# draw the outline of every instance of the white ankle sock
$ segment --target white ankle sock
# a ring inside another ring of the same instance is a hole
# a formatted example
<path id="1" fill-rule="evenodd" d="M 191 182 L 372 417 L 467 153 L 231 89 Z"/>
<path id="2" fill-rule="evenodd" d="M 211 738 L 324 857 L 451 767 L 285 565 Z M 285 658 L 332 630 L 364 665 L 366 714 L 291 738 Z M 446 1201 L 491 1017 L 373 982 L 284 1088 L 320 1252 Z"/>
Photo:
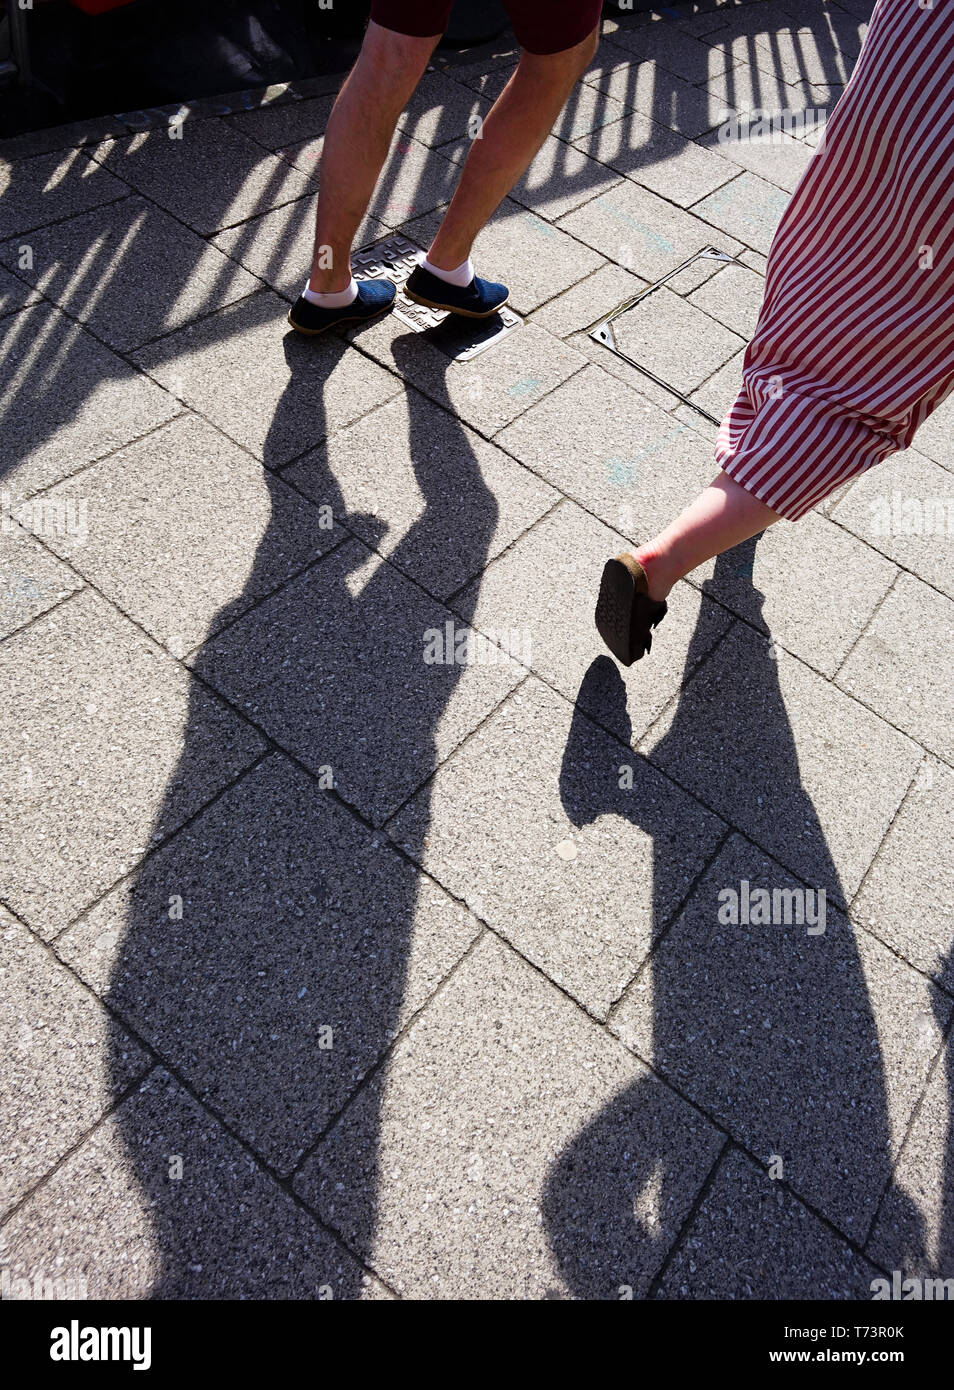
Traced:
<path id="1" fill-rule="evenodd" d="M 342 291 L 325 293 L 313 291 L 306 286 L 303 292 L 303 297 L 309 302 L 328 309 L 344 307 L 350 304 L 357 298 L 358 288 L 356 280 L 352 277 L 349 286 Z"/>
<path id="2" fill-rule="evenodd" d="M 436 267 L 425 256 L 420 264 L 424 269 L 446 282 L 459 287 L 466 287 L 474 278 L 475 273 L 472 261 L 469 256 L 460 266 L 452 270 L 446 270 Z"/>

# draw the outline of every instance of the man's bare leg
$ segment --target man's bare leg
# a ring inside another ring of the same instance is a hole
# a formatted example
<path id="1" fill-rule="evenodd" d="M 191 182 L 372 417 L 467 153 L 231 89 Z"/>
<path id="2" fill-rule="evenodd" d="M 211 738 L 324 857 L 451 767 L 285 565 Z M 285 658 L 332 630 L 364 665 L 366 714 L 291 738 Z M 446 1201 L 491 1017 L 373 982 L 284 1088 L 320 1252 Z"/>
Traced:
<path id="1" fill-rule="evenodd" d="M 428 262 L 441 269 L 454 270 L 469 258 L 475 236 L 527 168 L 544 141 L 572 89 L 596 51 L 599 37 L 598 28 L 573 48 L 551 55 L 535 55 L 524 52 L 515 72 L 482 123 L 480 138 L 473 140 L 455 193 L 427 255 Z"/>
<path id="2" fill-rule="evenodd" d="M 329 119 L 321 161 L 315 244 L 309 289 L 321 294 L 344 291 L 351 281 L 350 254 L 356 232 L 366 211 L 384 163 L 398 118 L 424 71 L 440 36 L 422 38 L 407 36 L 370 22 L 357 62 L 337 97 Z"/>

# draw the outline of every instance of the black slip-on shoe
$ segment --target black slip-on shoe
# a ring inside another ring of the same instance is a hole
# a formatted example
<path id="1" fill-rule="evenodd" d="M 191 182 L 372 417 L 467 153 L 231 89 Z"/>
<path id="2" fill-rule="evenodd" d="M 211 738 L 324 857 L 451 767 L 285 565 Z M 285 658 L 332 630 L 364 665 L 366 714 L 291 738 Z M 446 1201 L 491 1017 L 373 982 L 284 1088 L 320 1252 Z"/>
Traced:
<path id="1" fill-rule="evenodd" d="M 294 329 L 305 335 L 314 336 L 340 324 L 367 321 L 388 310 L 393 304 L 396 294 L 395 284 L 386 280 L 357 281 L 358 291 L 356 299 L 349 304 L 338 308 L 326 308 L 315 304 L 301 296 L 289 312 L 288 321 Z"/>
<path id="2" fill-rule="evenodd" d="M 601 637 L 615 657 L 627 667 L 650 651 L 652 643 L 652 630 L 661 622 L 667 611 L 667 602 L 650 598 L 645 571 L 635 558 L 626 552 L 605 563 L 595 614 L 595 622 Z"/>
<path id="3" fill-rule="evenodd" d="M 501 283 L 490 282 L 475 276 L 467 287 L 454 286 L 418 265 L 404 284 L 404 291 L 411 300 L 426 307 L 474 318 L 487 318 L 498 312 L 509 300 L 509 288 Z"/>

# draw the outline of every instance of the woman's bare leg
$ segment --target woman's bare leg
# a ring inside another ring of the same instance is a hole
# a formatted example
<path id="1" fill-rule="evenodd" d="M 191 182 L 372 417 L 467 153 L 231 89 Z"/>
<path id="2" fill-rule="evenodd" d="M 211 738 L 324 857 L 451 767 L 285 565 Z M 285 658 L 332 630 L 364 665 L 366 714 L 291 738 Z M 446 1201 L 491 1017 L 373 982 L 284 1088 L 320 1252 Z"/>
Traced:
<path id="1" fill-rule="evenodd" d="M 651 598 L 664 600 L 676 582 L 708 560 L 757 534 L 780 519 L 780 515 L 721 471 L 710 485 L 670 524 L 648 543 L 630 551 L 644 568 Z"/>

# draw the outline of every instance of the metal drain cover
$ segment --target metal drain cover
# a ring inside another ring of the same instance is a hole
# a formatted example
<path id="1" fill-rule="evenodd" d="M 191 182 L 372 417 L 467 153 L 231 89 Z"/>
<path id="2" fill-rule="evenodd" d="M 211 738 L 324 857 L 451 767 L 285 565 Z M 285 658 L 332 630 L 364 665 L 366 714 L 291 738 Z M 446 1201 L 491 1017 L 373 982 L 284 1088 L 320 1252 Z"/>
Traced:
<path id="1" fill-rule="evenodd" d="M 590 327 L 588 331 L 590 337 L 604 346 L 684 403 L 713 423 L 719 425 L 720 421 L 687 396 L 674 384 L 665 380 L 629 354 L 621 344 L 614 326 L 617 320 L 686 268 L 701 260 L 716 260 L 726 263 L 745 264 L 736 258 L 713 247 L 706 247 L 638 294 L 624 301 Z"/>
<path id="2" fill-rule="evenodd" d="M 455 360 L 468 360 L 496 345 L 521 325 L 522 321 L 516 313 L 506 306 L 487 320 L 473 320 L 416 304 L 403 293 L 403 284 L 418 263 L 423 250 L 401 234 L 394 234 L 388 238 L 353 254 L 352 260 L 355 276 L 366 279 L 385 278 L 397 286 L 397 296 L 392 313 L 415 332 L 428 332 L 430 340 Z"/>

